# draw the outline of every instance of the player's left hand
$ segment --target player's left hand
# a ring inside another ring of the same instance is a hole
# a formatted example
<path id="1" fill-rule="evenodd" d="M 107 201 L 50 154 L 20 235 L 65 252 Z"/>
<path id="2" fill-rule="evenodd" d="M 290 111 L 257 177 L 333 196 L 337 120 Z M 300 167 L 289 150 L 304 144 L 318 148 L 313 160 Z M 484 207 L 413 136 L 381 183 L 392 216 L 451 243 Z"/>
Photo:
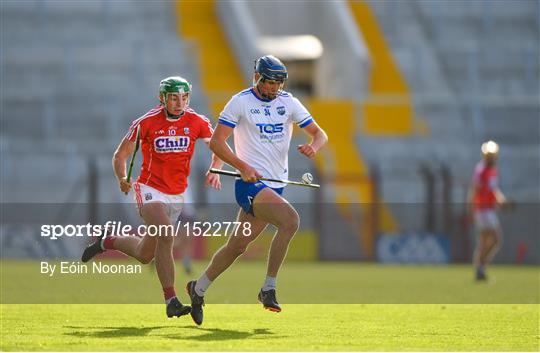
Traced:
<path id="1" fill-rule="evenodd" d="M 221 190 L 221 186 L 220 177 L 218 174 L 212 173 L 209 170 L 206 174 L 205 179 L 205 186 L 213 187 L 214 188 L 218 190 Z"/>
<path id="2" fill-rule="evenodd" d="M 316 152 L 314 148 L 309 144 L 305 144 L 301 145 L 298 145 L 297 148 L 299 152 L 309 158 L 313 158 L 315 156 Z"/>

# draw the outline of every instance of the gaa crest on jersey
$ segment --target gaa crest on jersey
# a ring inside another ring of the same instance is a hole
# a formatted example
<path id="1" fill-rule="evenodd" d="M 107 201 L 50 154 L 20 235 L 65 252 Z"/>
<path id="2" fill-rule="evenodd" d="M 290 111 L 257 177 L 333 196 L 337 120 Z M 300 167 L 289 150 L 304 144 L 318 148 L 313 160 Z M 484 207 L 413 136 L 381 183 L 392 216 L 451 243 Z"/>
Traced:
<path id="1" fill-rule="evenodd" d="M 189 135 L 190 131 L 189 127 L 184 127 L 184 135 Z"/>
<path id="2" fill-rule="evenodd" d="M 152 199 L 152 194 L 150 193 L 146 193 L 145 196 L 145 200 L 148 201 Z"/>
<path id="3" fill-rule="evenodd" d="M 154 140 L 154 148 L 157 153 L 166 153 L 171 152 L 175 153 L 182 152 L 187 152 L 190 144 L 190 138 L 187 136 L 160 136 Z"/>
<path id="4" fill-rule="evenodd" d="M 286 111 L 285 107 L 284 106 L 280 106 L 276 108 L 279 115 L 284 115 Z"/>

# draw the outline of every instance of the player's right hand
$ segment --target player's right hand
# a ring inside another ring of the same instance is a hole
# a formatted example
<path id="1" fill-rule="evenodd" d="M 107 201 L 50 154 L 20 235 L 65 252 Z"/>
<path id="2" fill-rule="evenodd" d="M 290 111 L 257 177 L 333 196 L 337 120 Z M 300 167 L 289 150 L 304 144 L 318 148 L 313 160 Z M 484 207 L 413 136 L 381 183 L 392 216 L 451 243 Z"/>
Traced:
<path id="1" fill-rule="evenodd" d="M 239 170 L 243 181 L 246 182 L 253 183 L 258 181 L 262 176 L 256 169 L 250 166 L 247 166 L 241 170 Z"/>
<path id="2" fill-rule="evenodd" d="M 120 190 L 126 194 L 130 191 L 132 187 L 131 182 L 129 182 L 125 179 L 127 178 L 123 178 L 119 180 L 119 184 Z"/>

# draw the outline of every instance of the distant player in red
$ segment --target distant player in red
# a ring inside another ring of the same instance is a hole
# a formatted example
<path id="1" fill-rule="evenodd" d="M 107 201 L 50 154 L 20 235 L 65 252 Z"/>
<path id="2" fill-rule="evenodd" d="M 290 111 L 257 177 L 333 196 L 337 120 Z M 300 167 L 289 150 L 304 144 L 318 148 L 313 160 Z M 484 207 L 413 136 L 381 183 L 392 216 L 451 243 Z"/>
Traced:
<path id="1" fill-rule="evenodd" d="M 139 212 L 146 225 L 172 225 L 180 214 L 184 200 L 183 194 L 187 186 L 187 180 L 190 170 L 190 162 L 193 155 L 196 140 L 201 139 L 208 144 L 213 132 L 209 120 L 188 107 L 191 90 L 191 86 L 188 81 L 180 77 L 170 77 L 160 81 L 159 98 L 161 104 L 133 122 L 113 156 L 113 168 L 122 192 L 127 193 L 133 188 Z M 180 303 L 176 296 L 174 285 L 175 275 L 173 252 L 174 237 L 170 229 L 157 236 L 127 237 L 105 236 L 87 247 L 82 256 L 82 261 L 87 262 L 96 255 L 110 249 L 117 250 L 135 258 L 145 265 L 155 259 L 156 270 L 164 292 L 167 317 L 187 315 L 191 308 Z M 139 138 L 143 159 L 140 175 L 133 185 L 126 180 L 126 163 L 134 151 L 137 137 Z M 207 173 L 205 183 L 217 189 L 221 189 L 220 178 L 215 174 Z M 221 168 L 222 162 L 213 155 L 211 168 Z"/>
<path id="2" fill-rule="evenodd" d="M 477 233 L 477 243 L 473 259 L 476 270 L 476 280 L 486 280 L 486 267 L 490 262 L 500 247 L 502 240 L 502 235 L 497 213 L 498 207 L 503 205 L 506 201 L 505 197 L 498 187 L 497 182 L 497 171 L 496 164 L 499 148 L 497 144 L 493 141 L 486 141 L 481 147 L 483 159 L 476 166 L 469 191 L 469 203 L 474 219 L 475 226 Z"/>

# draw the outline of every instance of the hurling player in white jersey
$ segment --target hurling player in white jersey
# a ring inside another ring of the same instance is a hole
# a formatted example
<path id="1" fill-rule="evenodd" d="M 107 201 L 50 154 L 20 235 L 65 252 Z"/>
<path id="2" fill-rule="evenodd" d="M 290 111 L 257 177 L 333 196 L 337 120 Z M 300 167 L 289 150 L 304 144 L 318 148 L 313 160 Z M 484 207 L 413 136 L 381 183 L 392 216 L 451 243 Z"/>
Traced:
<path id="1" fill-rule="evenodd" d="M 204 294 L 211 283 L 235 261 L 269 224 L 274 225 L 277 229 L 270 248 L 266 278 L 257 298 L 266 309 L 277 312 L 282 311 L 276 299 L 276 277 L 287 252 L 288 246 L 299 225 L 299 216 L 295 209 L 281 196 L 285 184 L 259 181 L 260 177 L 280 179 L 286 179 L 288 175 L 288 155 L 294 122 L 311 138 L 311 142 L 298 146 L 298 152 L 311 159 L 327 141 L 327 135 L 317 124 L 303 105 L 289 93 L 282 91 L 283 85 L 288 76 L 286 68 L 281 61 L 272 55 L 260 57 L 255 63 L 254 86 L 233 96 L 224 108 L 210 143 L 210 148 L 220 159 L 234 167 L 241 173 L 241 179 L 236 179 L 235 192 L 237 201 L 240 206 L 237 222 L 250 223 L 251 236 L 231 236 L 226 244 L 215 253 L 210 264 L 200 278 L 187 284 L 187 289 L 192 302 L 191 316 L 196 323 L 200 325 L 203 319 L 202 307 Z M 234 136 L 235 154 L 226 142 L 232 133 Z"/>

